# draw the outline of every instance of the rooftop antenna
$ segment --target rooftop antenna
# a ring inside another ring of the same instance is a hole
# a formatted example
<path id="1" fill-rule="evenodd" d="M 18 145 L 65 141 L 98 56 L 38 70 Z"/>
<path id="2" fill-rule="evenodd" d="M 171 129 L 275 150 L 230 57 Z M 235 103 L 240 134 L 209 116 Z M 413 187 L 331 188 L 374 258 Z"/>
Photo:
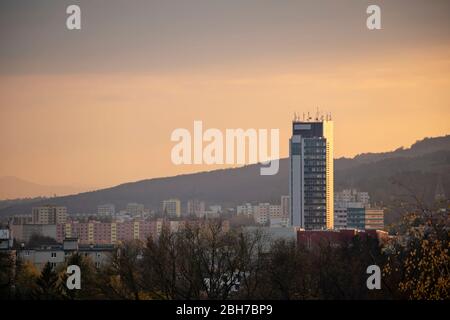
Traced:
<path id="1" fill-rule="evenodd" d="M 315 120 L 318 121 L 319 119 L 319 107 L 315 107 L 317 108 L 316 111 L 316 116 Z"/>
<path id="2" fill-rule="evenodd" d="M 303 121 L 305 121 L 305 113 L 303 111 Z"/>
<path id="3" fill-rule="evenodd" d="M 309 111 L 308 110 L 307 116 L 307 120 L 310 121 L 311 119 Z"/>

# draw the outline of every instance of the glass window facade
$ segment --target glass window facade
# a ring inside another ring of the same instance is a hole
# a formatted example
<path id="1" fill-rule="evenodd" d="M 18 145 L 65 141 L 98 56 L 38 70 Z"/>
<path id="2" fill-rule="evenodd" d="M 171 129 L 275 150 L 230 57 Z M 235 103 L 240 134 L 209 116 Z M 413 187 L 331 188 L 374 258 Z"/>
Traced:
<path id="1" fill-rule="evenodd" d="M 334 217 L 333 158 L 332 134 L 333 130 L 332 121 L 312 122 L 293 122 L 293 133 L 290 143 L 290 195 L 291 221 L 293 226 L 297 226 L 309 230 L 315 230 L 332 229 Z"/>

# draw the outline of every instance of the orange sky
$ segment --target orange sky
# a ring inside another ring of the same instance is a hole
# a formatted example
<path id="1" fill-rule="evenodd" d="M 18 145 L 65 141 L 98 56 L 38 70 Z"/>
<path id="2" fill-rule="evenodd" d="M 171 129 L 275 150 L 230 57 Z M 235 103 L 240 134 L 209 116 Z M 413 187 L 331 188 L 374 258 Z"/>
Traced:
<path id="1" fill-rule="evenodd" d="M 281 156 L 287 157 L 291 118 L 294 112 L 315 111 L 316 106 L 332 112 L 335 123 L 335 157 L 352 156 L 359 153 L 391 150 L 400 146 L 406 146 L 426 136 L 436 136 L 450 133 L 450 89 L 450 48 L 438 48 L 424 52 L 416 52 L 407 58 L 401 53 L 358 61 L 348 61 L 338 66 L 323 66 L 319 68 L 267 68 L 266 72 L 254 72 L 251 67 L 222 70 L 218 69 L 186 74 L 180 73 L 156 74 L 117 74 L 6 76 L 1 77 L 0 94 L 2 98 L 0 113 L 1 150 L 0 175 L 14 175 L 45 184 L 62 184 L 97 186 L 106 186 L 132 180 L 212 169 L 213 167 L 196 165 L 174 166 L 170 160 L 170 150 L 174 144 L 170 140 L 171 130 L 182 127 L 192 129 L 193 120 L 202 120 L 205 127 L 226 128 L 280 128 Z"/>
<path id="2" fill-rule="evenodd" d="M 353 156 L 359 153 L 387 151 L 413 143 L 420 138 L 450 134 L 450 47 L 447 11 L 448 2 L 435 1 L 442 7 L 428 9 L 427 2 L 413 1 L 424 6 L 416 10 L 400 7 L 401 0 L 383 11 L 384 30 L 372 34 L 364 28 L 364 3 L 360 2 L 348 12 L 329 1 L 334 11 L 308 7 L 319 20 L 309 19 L 310 12 L 299 10 L 301 19 L 291 13 L 293 8 L 271 5 L 255 13 L 249 5 L 240 17 L 238 11 L 210 8 L 208 2 L 192 1 L 205 9 L 176 12 L 175 26 L 145 18 L 144 22 L 157 25 L 160 32 L 153 35 L 154 47 L 137 37 L 152 34 L 138 22 L 126 25 L 132 30 L 124 28 L 119 17 L 88 20 L 80 34 L 67 34 L 58 27 L 63 21 L 42 18 L 48 11 L 37 12 L 42 19 L 32 22 L 21 20 L 24 8 L 16 8 L 13 1 L 0 12 L 10 12 L 1 31 L 6 43 L 0 53 L 0 175 L 15 176 L 41 184 L 103 187 L 141 179 L 214 169 L 216 167 L 196 165 L 176 166 L 171 163 L 170 152 L 173 145 L 169 136 L 175 128 L 192 128 L 193 120 L 202 120 L 205 128 L 280 128 L 281 157 L 287 157 L 291 121 L 294 113 L 315 112 L 316 108 L 332 113 L 335 124 L 335 157 Z M 113 2 L 111 11 L 124 12 L 128 21 L 137 21 L 131 10 Z M 86 12 L 86 6 L 95 5 L 90 2 L 81 2 L 85 17 L 99 11 L 97 6 Z M 193 16 L 202 12 L 205 18 L 221 12 L 217 20 L 200 21 Z M 58 12 L 63 6 L 53 9 L 53 2 L 46 2 L 49 8 Z M 171 14 L 178 7 L 165 4 Z M 269 20 L 276 13 L 278 24 Z M 16 37 L 4 37 L 7 30 Z M 414 19 L 426 13 L 426 19 Z M 179 42 L 170 43 L 171 36 Z M 15 21 L 26 22 L 16 26 Z"/>

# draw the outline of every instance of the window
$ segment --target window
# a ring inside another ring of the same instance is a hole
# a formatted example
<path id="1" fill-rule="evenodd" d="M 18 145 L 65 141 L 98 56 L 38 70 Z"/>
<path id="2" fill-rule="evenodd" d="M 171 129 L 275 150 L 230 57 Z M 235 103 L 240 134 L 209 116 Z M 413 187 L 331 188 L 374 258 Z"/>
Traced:
<path id="1" fill-rule="evenodd" d="M 52 258 L 56 258 L 56 252 L 52 252 L 51 255 Z"/>
<path id="2" fill-rule="evenodd" d="M 299 143 L 292 143 L 292 154 L 295 155 L 300 155 L 301 153 L 301 144 Z"/>

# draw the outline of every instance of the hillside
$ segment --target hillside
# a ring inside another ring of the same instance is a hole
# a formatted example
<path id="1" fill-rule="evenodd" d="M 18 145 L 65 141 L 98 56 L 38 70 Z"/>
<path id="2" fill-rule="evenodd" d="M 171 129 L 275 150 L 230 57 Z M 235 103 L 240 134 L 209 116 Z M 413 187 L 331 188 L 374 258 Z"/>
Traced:
<path id="1" fill-rule="evenodd" d="M 280 196 L 288 193 L 288 159 L 281 159 L 279 173 L 274 176 L 259 176 L 259 165 L 252 165 L 234 169 L 227 169 L 163 178 L 151 179 L 128 183 L 105 189 L 73 195 L 10 205 L 0 210 L 0 215 L 29 213 L 32 206 L 48 203 L 67 206 L 70 213 L 84 212 L 85 213 L 96 212 L 97 205 L 105 203 L 114 203 L 118 209 L 124 208 L 128 202 L 137 202 L 154 209 L 158 209 L 162 200 L 173 197 L 179 198 L 185 204 L 188 199 L 196 198 L 205 200 L 209 203 L 218 203 L 223 205 L 232 206 L 248 201 L 260 201 L 279 202 Z M 389 205 L 394 198 L 406 193 L 398 184 L 405 184 L 429 202 L 433 199 L 438 179 L 441 179 L 446 194 L 450 194 L 450 136 L 435 138 L 428 138 L 418 142 L 406 149 L 401 148 L 391 152 L 359 155 L 351 159 L 345 158 L 335 159 L 335 189 L 354 188 L 370 192 L 372 199 L 380 204 Z"/>
<path id="2" fill-rule="evenodd" d="M 81 191 L 82 189 L 68 186 L 50 186 L 42 185 L 28 181 L 12 176 L 4 176 L 0 178 L 0 199 L 15 199 L 19 198 L 42 197 L 47 197 L 57 195 L 64 195 L 73 194 Z"/>

